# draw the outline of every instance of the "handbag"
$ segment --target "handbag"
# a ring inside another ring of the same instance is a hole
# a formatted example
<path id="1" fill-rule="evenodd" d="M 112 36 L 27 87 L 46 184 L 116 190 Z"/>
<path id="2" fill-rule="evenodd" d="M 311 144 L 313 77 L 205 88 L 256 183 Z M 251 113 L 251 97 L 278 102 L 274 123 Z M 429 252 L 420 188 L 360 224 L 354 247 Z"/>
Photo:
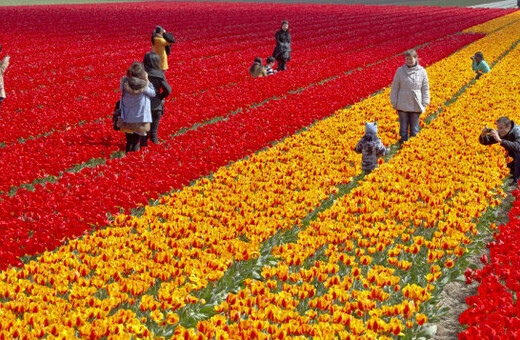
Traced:
<path id="1" fill-rule="evenodd" d="M 120 128 L 117 123 L 119 121 L 117 120 L 121 118 L 122 111 L 121 113 L 121 100 L 118 100 L 115 105 L 115 107 L 113 113 L 112 121 L 113 127 L 114 130 L 119 131 L 120 129 Z"/>

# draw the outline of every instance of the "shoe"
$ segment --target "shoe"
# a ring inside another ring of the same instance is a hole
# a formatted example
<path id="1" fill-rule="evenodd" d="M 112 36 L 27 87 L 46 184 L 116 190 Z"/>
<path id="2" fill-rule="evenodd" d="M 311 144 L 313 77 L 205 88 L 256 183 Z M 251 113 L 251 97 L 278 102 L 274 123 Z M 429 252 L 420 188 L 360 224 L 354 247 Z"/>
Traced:
<path id="1" fill-rule="evenodd" d="M 507 192 L 511 192 L 519 188 L 518 181 L 519 180 L 511 180 L 507 185 L 505 189 Z"/>

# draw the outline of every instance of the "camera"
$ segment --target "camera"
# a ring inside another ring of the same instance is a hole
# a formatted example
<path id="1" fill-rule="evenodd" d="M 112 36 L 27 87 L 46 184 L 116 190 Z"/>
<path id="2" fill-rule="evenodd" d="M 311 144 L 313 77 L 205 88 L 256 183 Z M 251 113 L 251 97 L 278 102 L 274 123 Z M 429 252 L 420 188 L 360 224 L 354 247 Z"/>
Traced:
<path id="1" fill-rule="evenodd" d="M 494 130 L 493 129 L 489 128 L 486 126 L 485 127 L 485 131 L 486 133 L 490 133 Z"/>

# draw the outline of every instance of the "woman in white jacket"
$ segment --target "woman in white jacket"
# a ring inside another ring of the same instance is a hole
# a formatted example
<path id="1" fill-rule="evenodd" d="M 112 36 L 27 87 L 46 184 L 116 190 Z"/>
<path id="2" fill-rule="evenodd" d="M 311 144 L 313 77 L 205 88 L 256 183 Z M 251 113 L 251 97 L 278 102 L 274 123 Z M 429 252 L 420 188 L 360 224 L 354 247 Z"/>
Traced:
<path id="1" fill-rule="evenodd" d="M 390 96 L 391 103 L 394 109 L 398 111 L 400 126 L 400 143 L 404 142 L 408 140 L 408 135 L 412 137 L 416 136 L 419 130 L 419 122 L 420 114 L 424 112 L 430 101 L 428 76 L 425 69 L 418 64 L 417 52 L 413 49 L 405 52 L 405 64 L 397 69 L 393 81 Z"/>

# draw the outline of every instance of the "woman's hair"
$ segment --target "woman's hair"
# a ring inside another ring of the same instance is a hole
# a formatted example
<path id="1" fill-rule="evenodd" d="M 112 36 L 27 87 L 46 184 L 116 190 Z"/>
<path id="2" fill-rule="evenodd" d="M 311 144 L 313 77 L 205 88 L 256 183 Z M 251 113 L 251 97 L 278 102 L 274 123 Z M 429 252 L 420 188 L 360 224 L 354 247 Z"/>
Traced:
<path id="1" fill-rule="evenodd" d="M 158 34 L 163 32 L 165 30 L 160 26 L 156 26 L 154 32 L 154 33 Z"/>
<path id="2" fill-rule="evenodd" d="M 272 56 L 270 56 L 266 58 L 266 62 L 267 64 L 274 63 L 276 59 Z"/>
<path id="3" fill-rule="evenodd" d="M 128 68 L 127 72 L 127 76 L 131 78 L 133 77 L 145 80 L 146 78 L 146 74 L 147 74 L 142 63 L 137 62 L 133 62 L 133 64 Z"/>
<path id="4" fill-rule="evenodd" d="M 289 28 L 285 31 L 284 32 L 282 28 L 284 24 L 290 25 L 289 24 L 289 22 L 285 20 L 283 21 L 282 22 L 280 27 L 280 31 L 284 33 L 289 33 Z"/>
<path id="5" fill-rule="evenodd" d="M 410 49 L 406 51 L 405 51 L 404 55 L 406 56 L 410 56 L 414 58 L 417 58 L 417 53 L 415 49 Z"/>
<path id="6" fill-rule="evenodd" d="M 154 37 L 158 34 L 159 34 L 164 31 L 166 31 L 160 26 L 156 26 L 151 35 L 151 42 L 153 46 L 154 42 Z"/>
<path id="7" fill-rule="evenodd" d="M 160 58 L 158 54 L 154 52 L 148 52 L 144 55 L 143 62 L 144 68 L 146 72 L 150 72 L 149 71 L 154 69 L 156 70 L 160 70 Z"/>
<path id="8" fill-rule="evenodd" d="M 249 70 L 250 74 L 254 77 L 255 77 L 261 74 L 262 72 L 263 67 L 263 63 L 262 58 L 258 57 L 256 57 L 252 65 Z"/>

